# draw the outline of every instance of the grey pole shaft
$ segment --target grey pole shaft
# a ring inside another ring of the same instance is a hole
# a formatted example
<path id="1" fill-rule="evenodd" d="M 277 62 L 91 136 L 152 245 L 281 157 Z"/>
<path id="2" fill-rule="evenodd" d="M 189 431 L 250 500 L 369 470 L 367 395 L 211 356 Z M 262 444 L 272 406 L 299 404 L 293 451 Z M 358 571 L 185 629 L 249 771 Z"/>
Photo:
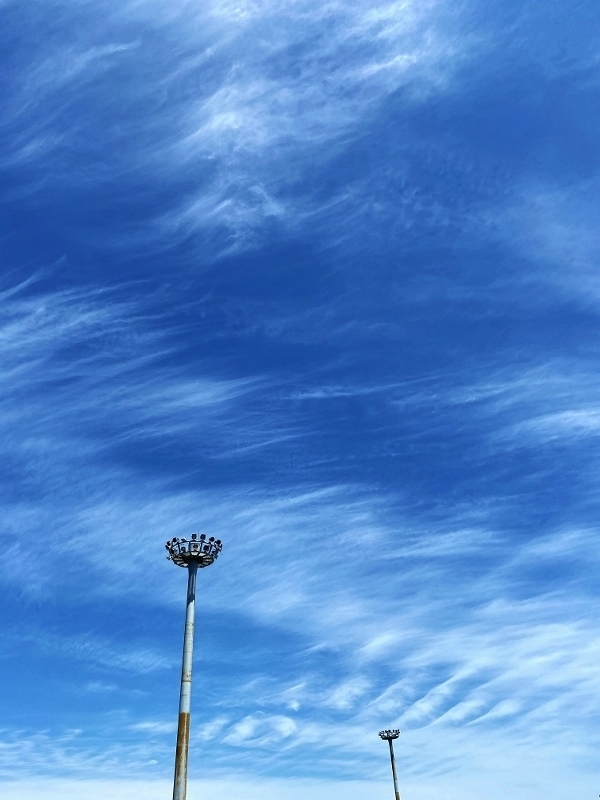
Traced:
<path id="1" fill-rule="evenodd" d="M 391 764 L 394 786 L 395 796 L 395 800 L 401 800 L 400 795 L 398 788 L 395 760 L 393 747 L 392 740 L 388 739 L 390 751 Z"/>
<path id="2" fill-rule="evenodd" d="M 188 567 L 188 583 L 181 681 L 174 779 L 173 800 L 186 800 L 187 786 L 188 756 L 190 728 L 191 688 L 195 610 L 195 597 L 196 579 L 198 564 L 191 562 Z"/>

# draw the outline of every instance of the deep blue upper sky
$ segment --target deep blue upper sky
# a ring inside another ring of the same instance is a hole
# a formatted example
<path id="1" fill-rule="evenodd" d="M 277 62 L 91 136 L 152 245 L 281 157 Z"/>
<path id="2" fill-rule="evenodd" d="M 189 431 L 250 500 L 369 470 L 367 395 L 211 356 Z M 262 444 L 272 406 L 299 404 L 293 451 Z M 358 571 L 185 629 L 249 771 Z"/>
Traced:
<path id="1" fill-rule="evenodd" d="M 0 1 L 0 315 L 2 606 L 0 769 L 19 799 L 65 797 L 78 781 L 112 781 L 111 796 L 125 798 L 133 780 L 161 788 L 172 767 L 185 575 L 164 559 L 163 541 L 201 529 L 225 541 L 219 562 L 201 574 L 193 716 L 192 777 L 264 799 L 307 784 L 315 800 L 335 797 L 340 781 L 352 780 L 373 799 L 389 795 L 388 767 L 378 728 L 402 727 L 397 753 L 403 794 L 410 800 L 595 797 L 598 793 L 600 630 L 598 626 L 600 347 L 600 16 L 593 2 L 516 2 L 248 0 L 69 0 Z"/>

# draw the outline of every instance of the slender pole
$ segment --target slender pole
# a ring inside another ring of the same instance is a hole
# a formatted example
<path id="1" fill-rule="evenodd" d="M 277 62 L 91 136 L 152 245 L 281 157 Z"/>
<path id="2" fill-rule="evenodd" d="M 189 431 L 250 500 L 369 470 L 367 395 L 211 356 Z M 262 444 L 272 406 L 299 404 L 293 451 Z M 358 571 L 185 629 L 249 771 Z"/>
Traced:
<path id="1" fill-rule="evenodd" d="M 390 751 L 391 764 L 394 786 L 395 796 L 395 800 L 401 800 L 400 795 L 398 788 L 395 760 L 392 739 L 388 739 Z"/>
<path id="2" fill-rule="evenodd" d="M 198 566 L 197 562 L 190 562 L 188 566 L 188 582 L 185 626 L 182 665 L 182 669 L 175 764 L 173 800 L 186 800 L 187 786 L 188 756 L 190 725 L 191 691 L 193 644 L 194 633 L 196 577 Z"/>

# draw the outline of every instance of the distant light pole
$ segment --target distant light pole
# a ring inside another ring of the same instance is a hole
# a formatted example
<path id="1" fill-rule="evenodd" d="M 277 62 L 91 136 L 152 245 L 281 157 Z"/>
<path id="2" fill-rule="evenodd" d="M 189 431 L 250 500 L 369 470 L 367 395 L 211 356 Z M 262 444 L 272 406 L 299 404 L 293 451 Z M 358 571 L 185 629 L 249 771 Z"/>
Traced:
<path id="1" fill-rule="evenodd" d="M 398 738 L 401 732 L 401 731 L 397 729 L 385 730 L 379 732 L 379 735 L 382 740 L 387 740 L 389 745 L 391 764 L 394 786 L 395 796 L 395 800 L 401 800 L 398 786 L 396 770 L 394 753 L 392 741 Z"/>
<path id="2" fill-rule="evenodd" d="M 196 577 L 198 569 L 211 565 L 222 551 L 222 542 L 212 537 L 206 539 L 206 534 L 191 534 L 191 540 L 174 538 L 165 544 L 168 554 L 167 558 L 175 564 L 188 569 L 188 580 L 180 694 L 173 794 L 173 800 L 186 800 L 190 722 L 192 663 L 194 630 Z"/>

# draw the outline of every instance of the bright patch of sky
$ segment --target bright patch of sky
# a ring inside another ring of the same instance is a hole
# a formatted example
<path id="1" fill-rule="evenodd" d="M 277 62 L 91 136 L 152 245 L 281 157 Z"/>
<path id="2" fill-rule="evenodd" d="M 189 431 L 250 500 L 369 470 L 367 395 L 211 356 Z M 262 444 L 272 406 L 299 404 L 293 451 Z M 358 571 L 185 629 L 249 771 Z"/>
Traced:
<path id="1" fill-rule="evenodd" d="M 201 577 L 193 707 L 190 797 L 294 800 L 391 796 L 388 754 L 376 731 L 399 726 L 398 768 L 404 800 L 596 797 L 600 792 L 599 568 L 600 322 L 600 18 L 595 2 L 415 0 L 200 2 L 195 0 L 1 0 L 0 5 L 0 375 L 2 590 L 0 793 L 9 800 L 167 797 L 172 766 L 186 575 L 164 559 L 164 541 L 199 530 L 224 539 L 223 554 Z"/>

